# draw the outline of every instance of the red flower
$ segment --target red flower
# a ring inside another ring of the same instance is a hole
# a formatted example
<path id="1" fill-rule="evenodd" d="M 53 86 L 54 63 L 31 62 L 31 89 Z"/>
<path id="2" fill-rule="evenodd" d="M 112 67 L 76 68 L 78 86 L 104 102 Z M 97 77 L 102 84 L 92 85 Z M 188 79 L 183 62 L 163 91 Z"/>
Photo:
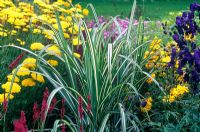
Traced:
<path id="1" fill-rule="evenodd" d="M 41 121 L 43 122 L 45 119 L 45 112 L 47 108 L 47 100 L 49 96 L 49 92 L 48 88 L 46 88 L 43 95 L 42 105 L 41 110 Z"/>
<path id="2" fill-rule="evenodd" d="M 48 112 L 51 113 L 55 107 L 57 101 L 58 100 L 54 97 L 49 108 Z"/>
<path id="3" fill-rule="evenodd" d="M 87 98 L 88 99 L 87 110 L 89 113 L 92 113 L 91 108 L 91 96 L 89 94 Z"/>
<path id="4" fill-rule="evenodd" d="M 65 110 L 65 105 L 64 107 L 65 103 L 65 101 L 66 100 L 62 99 L 62 106 L 60 112 L 61 110 L 60 116 L 62 120 L 64 118 Z"/>
<path id="5" fill-rule="evenodd" d="M 78 111 L 80 118 L 81 122 L 83 118 L 83 101 L 81 96 L 79 96 L 78 101 Z"/>
<path id="6" fill-rule="evenodd" d="M 14 132 L 28 132 L 28 128 L 26 124 L 26 119 L 24 111 L 21 111 L 21 116 L 19 120 L 15 120 L 14 123 Z"/>
<path id="7" fill-rule="evenodd" d="M 80 129 L 80 130 L 78 131 L 83 132 L 83 124 L 82 126 L 81 124 Z"/>
<path id="8" fill-rule="evenodd" d="M 40 110 L 39 110 L 37 102 L 35 102 L 33 108 L 33 122 L 35 123 L 36 120 L 40 118 Z"/>
<path id="9" fill-rule="evenodd" d="M 3 108 L 5 114 L 7 112 L 8 102 L 5 97 L 5 93 L 4 95 Z"/>
<path id="10" fill-rule="evenodd" d="M 62 132 L 65 132 L 65 125 L 63 123 L 61 127 L 62 128 Z"/>
<path id="11" fill-rule="evenodd" d="M 12 62 L 9 66 L 9 68 L 8 66 L 9 70 L 11 70 L 17 66 L 19 62 L 23 57 L 26 53 L 27 52 L 24 52 L 22 53 L 13 61 Z"/>
<path id="12" fill-rule="evenodd" d="M 62 120 L 64 118 L 65 110 L 65 101 L 66 100 L 62 99 L 62 106 L 60 112 L 60 116 Z M 62 124 L 61 129 L 62 127 L 62 132 L 65 132 L 65 124 Z"/>
<path id="13" fill-rule="evenodd" d="M 21 122 L 25 127 L 26 125 L 26 119 L 24 111 L 21 111 L 20 123 Z"/>

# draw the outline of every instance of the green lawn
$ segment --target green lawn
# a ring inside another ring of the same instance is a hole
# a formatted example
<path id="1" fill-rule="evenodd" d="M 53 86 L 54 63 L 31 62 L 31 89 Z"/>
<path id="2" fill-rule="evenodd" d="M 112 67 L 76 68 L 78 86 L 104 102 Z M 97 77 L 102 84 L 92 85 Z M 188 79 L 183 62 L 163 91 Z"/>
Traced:
<path id="1" fill-rule="evenodd" d="M 186 9 L 188 9 L 189 5 L 195 0 L 154 0 L 154 2 L 151 2 L 146 0 L 144 3 L 140 0 L 141 1 L 137 2 L 137 7 L 136 16 L 138 16 L 142 15 L 146 18 L 150 18 L 152 20 L 159 19 L 165 17 L 169 14 L 169 12 L 185 10 Z M 79 2 L 83 4 L 81 5 L 86 5 L 86 3 L 92 3 L 94 6 L 96 10 L 98 15 L 110 16 L 122 15 L 123 17 L 129 16 L 132 6 L 132 2 L 116 2 L 116 0 L 104 0 L 100 1 L 96 0 L 83 0 L 75 0 L 75 2 Z"/>

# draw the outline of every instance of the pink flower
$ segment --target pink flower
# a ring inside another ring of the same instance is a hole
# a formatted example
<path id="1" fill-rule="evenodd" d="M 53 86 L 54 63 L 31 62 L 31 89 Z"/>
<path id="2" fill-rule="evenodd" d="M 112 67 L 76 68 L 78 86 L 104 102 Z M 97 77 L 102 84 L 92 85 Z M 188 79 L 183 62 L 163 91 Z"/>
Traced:
<path id="1" fill-rule="evenodd" d="M 35 123 L 36 120 L 40 118 L 40 110 L 39 110 L 37 102 L 35 102 L 33 108 L 33 122 Z"/>
<path id="2" fill-rule="evenodd" d="M 83 118 L 83 101 L 81 96 L 79 96 L 78 101 L 78 111 L 80 118 L 81 122 Z"/>
<path id="3" fill-rule="evenodd" d="M 65 103 L 65 101 L 66 100 L 62 99 L 62 106 L 60 111 L 60 113 L 61 111 L 60 116 L 62 120 L 64 118 L 65 110 L 65 105 L 64 107 Z"/>
<path id="4" fill-rule="evenodd" d="M 91 108 L 91 96 L 89 94 L 87 98 L 88 100 L 87 107 L 87 111 L 90 113 L 92 113 Z"/>
<path id="5" fill-rule="evenodd" d="M 110 38 L 109 37 L 111 33 L 109 31 L 105 31 L 104 34 L 104 39 Z"/>
<path id="6" fill-rule="evenodd" d="M 26 124 L 26 119 L 24 111 L 21 111 L 21 115 L 20 119 L 14 121 L 14 132 L 28 132 L 28 128 Z"/>
<path id="7" fill-rule="evenodd" d="M 50 112 L 51 113 L 55 107 L 57 101 L 58 100 L 54 97 L 52 101 L 48 112 Z"/>
<path id="8" fill-rule="evenodd" d="M 22 59 L 26 52 L 21 53 L 11 64 L 10 64 L 8 68 L 10 69 L 8 70 L 11 70 L 16 67 L 21 59 Z"/>
<path id="9" fill-rule="evenodd" d="M 83 125 L 80 126 L 80 131 L 78 132 L 83 132 Z"/>
<path id="10" fill-rule="evenodd" d="M 9 101 L 5 100 L 3 102 L 3 108 L 5 114 L 7 111 L 8 102 Z"/>
<path id="11" fill-rule="evenodd" d="M 65 101 L 66 100 L 62 99 L 62 106 L 60 111 L 60 113 L 61 111 L 60 116 L 62 120 L 64 118 L 65 110 Z M 65 124 L 62 124 L 61 129 L 62 127 L 62 132 L 65 132 Z"/>
<path id="12" fill-rule="evenodd" d="M 7 112 L 8 102 L 6 98 L 5 97 L 5 93 L 4 95 L 3 108 L 5 114 Z"/>
<path id="13" fill-rule="evenodd" d="M 45 112 L 47 108 L 47 100 L 49 96 L 49 92 L 48 88 L 46 88 L 43 95 L 42 105 L 41 110 L 41 121 L 43 122 L 45 119 Z"/>
<path id="14" fill-rule="evenodd" d="M 61 127 L 62 128 L 62 132 L 65 132 L 65 125 L 63 123 Z"/>

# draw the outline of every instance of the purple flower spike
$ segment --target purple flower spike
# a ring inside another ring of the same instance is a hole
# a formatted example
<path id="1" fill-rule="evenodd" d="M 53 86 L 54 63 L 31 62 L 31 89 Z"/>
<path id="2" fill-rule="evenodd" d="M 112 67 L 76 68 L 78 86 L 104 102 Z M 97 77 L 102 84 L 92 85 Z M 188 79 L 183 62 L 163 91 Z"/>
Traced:
<path id="1" fill-rule="evenodd" d="M 178 34 L 174 34 L 173 36 L 174 42 L 175 40 L 178 44 L 179 40 L 179 35 Z"/>
<path id="2" fill-rule="evenodd" d="M 177 16 L 179 17 L 176 17 L 176 23 L 179 27 L 180 26 L 182 25 L 182 21 L 181 17 Z"/>

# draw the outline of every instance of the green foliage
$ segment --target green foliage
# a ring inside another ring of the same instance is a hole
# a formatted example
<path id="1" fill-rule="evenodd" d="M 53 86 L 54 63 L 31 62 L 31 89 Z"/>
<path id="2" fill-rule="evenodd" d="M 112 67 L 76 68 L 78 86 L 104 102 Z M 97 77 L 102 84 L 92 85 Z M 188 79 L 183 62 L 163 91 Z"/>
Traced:
<path id="1" fill-rule="evenodd" d="M 158 20 L 167 19 L 169 15 L 169 12 L 178 12 L 183 10 L 187 10 L 189 4 L 193 2 L 193 0 L 184 0 L 186 1 L 180 0 L 154 0 L 153 2 L 149 0 L 145 0 L 143 3 L 143 0 L 137 0 L 137 9 L 135 13 L 136 17 L 139 18 L 141 15 L 144 19 L 145 18 L 148 20 Z M 105 17 L 120 15 L 123 17 L 131 16 L 130 15 L 133 0 L 126 1 L 120 0 L 119 1 L 115 0 L 88 0 L 84 1 L 80 0 L 76 0 L 75 2 L 79 2 L 84 5 L 86 5 L 89 3 L 93 4 L 98 13 L 99 16 L 107 16 Z M 90 15 L 90 18 L 92 18 L 92 12 Z"/>
<path id="2" fill-rule="evenodd" d="M 154 114 L 150 115 L 151 117 L 152 122 L 145 123 L 143 126 L 144 129 L 155 130 L 167 132 L 170 131 L 179 131 L 177 132 L 184 131 L 198 131 L 200 130 L 199 109 L 200 109 L 199 102 L 199 96 L 194 96 L 189 99 L 179 101 L 175 103 L 166 105 L 165 107 L 166 108 L 161 111 L 155 111 Z"/>

